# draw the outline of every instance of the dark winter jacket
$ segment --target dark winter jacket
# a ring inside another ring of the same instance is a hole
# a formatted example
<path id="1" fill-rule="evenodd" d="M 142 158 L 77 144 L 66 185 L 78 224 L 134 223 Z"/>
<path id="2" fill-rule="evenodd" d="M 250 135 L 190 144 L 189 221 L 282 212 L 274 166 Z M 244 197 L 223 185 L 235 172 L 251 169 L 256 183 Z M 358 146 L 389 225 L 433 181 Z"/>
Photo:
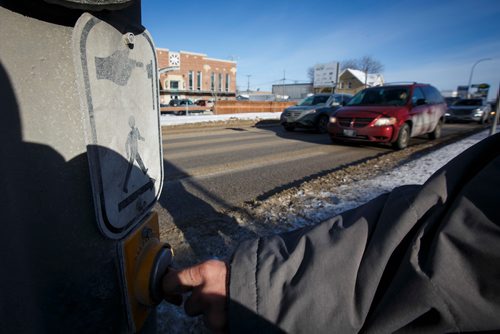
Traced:
<path id="1" fill-rule="evenodd" d="M 483 141 L 466 151 L 439 170 L 422 186 L 404 186 L 385 194 L 356 209 L 351 210 L 315 226 L 280 235 L 245 242 L 236 251 L 231 262 L 229 316 L 231 333 L 262 333 L 283 331 L 293 333 L 389 333 L 397 331 L 423 333 L 500 330 L 500 134 Z"/>

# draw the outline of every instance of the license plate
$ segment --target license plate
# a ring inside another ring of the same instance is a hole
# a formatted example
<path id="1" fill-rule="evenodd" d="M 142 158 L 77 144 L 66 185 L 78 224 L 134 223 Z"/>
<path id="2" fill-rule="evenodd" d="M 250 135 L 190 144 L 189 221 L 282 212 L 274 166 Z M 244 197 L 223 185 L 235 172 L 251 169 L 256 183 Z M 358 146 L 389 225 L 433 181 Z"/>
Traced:
<path id="1" fill-rule="evenodd" d="M 350 137 L 354 137 L 356 136 L 356 132 L 355 130 L 345 129 L 344 128 L 343 133 L 344 135 Z"/>

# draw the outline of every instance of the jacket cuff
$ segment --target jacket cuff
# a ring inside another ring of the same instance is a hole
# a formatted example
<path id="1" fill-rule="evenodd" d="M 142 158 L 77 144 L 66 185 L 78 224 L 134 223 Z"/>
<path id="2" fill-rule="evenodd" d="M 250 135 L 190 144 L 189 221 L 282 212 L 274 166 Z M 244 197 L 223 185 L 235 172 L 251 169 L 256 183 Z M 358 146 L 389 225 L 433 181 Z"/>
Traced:
<path id="1" fill-rule="evenodd" d="M 229 293 L 229 305 L 228 309 L 229 325 L 229 329 L 234 328 L 238 323 L 250 321 L 258 312 L 257 280 L 256 282 L 257 272 L 257 268 L 258 246 L 261 239 L 256 239 L 243 242 L 234 253 L 230 262 L 229 285 L 228 291 Z"/>

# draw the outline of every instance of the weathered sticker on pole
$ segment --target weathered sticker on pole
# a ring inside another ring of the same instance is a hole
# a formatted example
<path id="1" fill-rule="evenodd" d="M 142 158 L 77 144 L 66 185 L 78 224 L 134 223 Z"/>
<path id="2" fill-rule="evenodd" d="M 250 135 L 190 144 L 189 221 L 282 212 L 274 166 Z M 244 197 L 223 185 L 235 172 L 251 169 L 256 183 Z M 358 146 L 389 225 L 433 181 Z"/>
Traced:
<path id="1" fill-rule="evenodd" d="M 99 226 L 104 235 L 111 238 L 120 238 L 130 230 L 148 213 L 160 194 L 163 177 L 163 165 L 159 118 L 157 65 L 154 45 L 148 32 L 144 30 L 123 32 L 126 28 L 117 29 L 118 24 L 111 25 L 87 13 L 81 16 L 74 29 L 73 38 L 74 57 L 81 95 L 81 109 L 85 121 L 87 149 L 95 207 Z"/>

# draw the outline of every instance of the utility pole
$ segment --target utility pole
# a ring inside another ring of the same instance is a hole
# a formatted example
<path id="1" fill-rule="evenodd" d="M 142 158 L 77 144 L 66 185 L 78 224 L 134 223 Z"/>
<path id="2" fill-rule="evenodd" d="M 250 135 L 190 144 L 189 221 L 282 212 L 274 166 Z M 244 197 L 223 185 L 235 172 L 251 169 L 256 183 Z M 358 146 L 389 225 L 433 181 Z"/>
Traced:
<path id="1" fill-rule="evenodd" d="M 247 93 L 251 92 L 250 91 L 250 79 L 251 75 L 246 75 L 247 77 Z"/>
<path id="2" fill-rule="evenodd" d="M 286 76 L 286 72 L 287 71 L 283 70 L 283 82 L 282 86 L 283 90 L 282 95 L 282 100 L 285 100 L 285 84 Z"/>
<path id="3" fill-rule="evenodd" d="M 341 63 L 337 62 L 336 67 L 336 76 L 335 87 L 333 87 L 333 89 L 332 93 L 334 93 L 334 91 L 338 85 L 339 80 L 339 76 L 340 64 Z"/>
<path id="4" fill-rule="evenodd" d="M 494 119 L 493 118 L 492 123 L 490 131 L 490 135 L 494 135 L 496 132 L 497 124 L 499 119 L 500 105 L 500 84 L 497 91 L 496 104 L 495 116 Z"/>

